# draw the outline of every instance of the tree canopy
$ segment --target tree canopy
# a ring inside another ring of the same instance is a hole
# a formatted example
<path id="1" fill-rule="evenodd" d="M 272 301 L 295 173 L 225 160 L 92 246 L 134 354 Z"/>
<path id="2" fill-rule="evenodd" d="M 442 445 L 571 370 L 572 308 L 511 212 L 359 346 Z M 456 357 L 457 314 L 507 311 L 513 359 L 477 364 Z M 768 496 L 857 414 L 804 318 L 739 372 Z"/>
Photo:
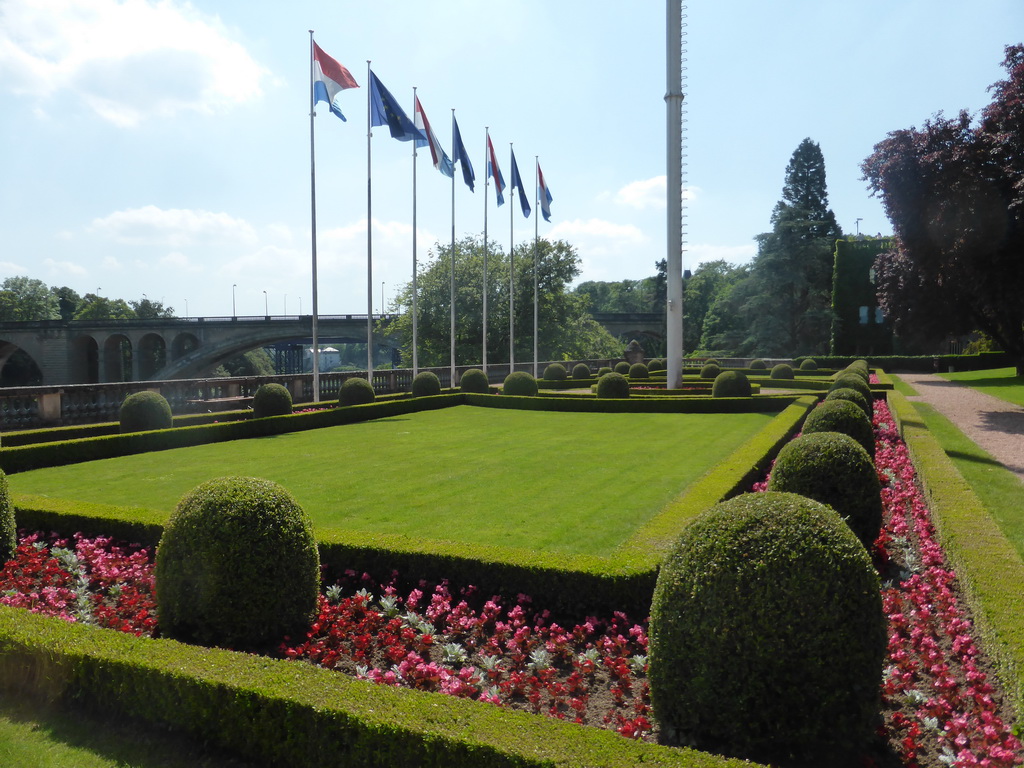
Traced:
<path id="1" fill-rule="evenodd" d="M 993 101 L 983 110 L 979 124 L 965 111 L 950 119 L 939 113 L 918 129 L 914 127 L 890 133 L 861 165 L 873 194 L 880 196 L 895 233 L 895 249 L 878 257 L 876 268 L 879 303 L 898 331 L 939 335 L 983 331 L 1014 357 L 1019 374 L 1024 374 L 1024 45 L 1007 46 L 1003 64 L 1009 77 L 992 85 Z"/>

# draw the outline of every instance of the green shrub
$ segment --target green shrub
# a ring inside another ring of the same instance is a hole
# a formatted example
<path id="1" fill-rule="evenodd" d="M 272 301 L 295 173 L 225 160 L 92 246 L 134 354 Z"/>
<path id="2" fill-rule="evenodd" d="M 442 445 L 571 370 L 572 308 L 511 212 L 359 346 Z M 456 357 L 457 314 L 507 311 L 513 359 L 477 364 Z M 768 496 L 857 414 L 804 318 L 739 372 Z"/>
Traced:
<path id="1" fill-rule="evenodd" d="M 568 374 L 565 367 L 559 363 L 551 363 L 544 369 L 543 378 L 546 380 L 562 381 L 566 379 Z"/>
<path id="2" fill-rule="evenodd" d="M 750 361 L 749 368 L 752 370 L 766 370 L 767 366 L 766 362 L 762 358 L 757 358 Z"/>
<path id="3" fill-rule="evenodd" d="M 655 358 L 648 363 L 648 368 L 650 373 L 658 372 L 667 370 L 667 365 L 665 359 Z"/>
<path id="4" fill-rule="evenodd" d="M 715 379 L 721 372 L 720 367 L 715 363 L 706 363 L 701 369 L 700 374 L 700 378 L 705 379 Z"/>
<path id="5" fill-rule="evenodd" d="M 462 376 L 460 382 L 460 391 L 465 392 L 484 394 L 488 394 L 491 392 L 488 377 L 481 369 L 474 368 L 466 371 Z"/>
<path id="6" fill-rule="evenodd" d="M 873 416 L 873 401 L 866 398 L 857 390 L 850 388 L 843 387 L 830 391 L 827 395 L 825 401 L 838 399 L 845 400 L 852 402 L 863 410 L 870 420 Z"/>
<path id="7" fill-rule="evenodd" d="M 832 509 L 796 494 L 770 492 L 741 495 L 705 511 L 685 528 L 659 571 L 651 609 L 648 677 L 653 708 L 664 741 L 763 762 L 802 759 L 825 765 L 837 754 L 858 754 L 873 735 L 887 643 L 879 580 L 866 550 Z"/>
<path id="8" fill-rule="evenodd" d="M 781 363 L 776 365 L 771 369 L 770 376 L 771 379 L 784 380 L 790 380 L 794 378 L 794 372 L 791 366 L 787 364 Z"/>
<path id="9" fill-rule="evenodd" d="M 172 428 L 173 420 L 170 406 L 166 399 L 158 393 L 149 391 L 140 391 L 127 396 L 122 403 L 119 411 L 120 431 L 124 433 Z"/>
<path id="10" fill-rule="evenodd" d="M 811 358 L 806 358 L 801 361 L 799 366 L 800 370 L 809 371 L 817 370 L 818 366 L 815 360 Z"/>
<path id="11" fill-rule="evenodd" d="M 572 370 L 572 379 L 589 379 L 592 374 L 588 365 L 584 363 L 577 363 Z"/>
<path id="12" fill-rule="evenodd" d="M 604 374 L 599 379 L 596 386 L 596 393 L 598 398 L 629 398 L 629 382 L 627 378 L 621 374 L 616 372 Z"/>
<path id="13" fill-rule="evenodd" d="M 631 379 L 645 379 L 649 378 L 649 368 L 643 363 L 635 363 L 629 367 L 628 377 Z"/>
<path id="14" fill-rule="evenodd" d="M 625 361 L 621 361 L 616 363 L 614 367 L 614 372 L 618 373 L 624 376 L 628 375 L 630 367 L 629 363 Z"/>
<path id="15" fill-rule="evenodd" d="M 729 370 L 719 373 L 714 380 L 712 387 L 712 397 L 751 397 L 751 386 L 749 380 L 746 375 L 741 372 Z"/>
<path id="16" fill-rule="evenodd" d="M 873 459 L 875 452 L 874 436 L 871 422 L 860 407 L 848 400 L 835 399 L 822 402 L 808 414 L 803 426 L 803 433 L 824 432 L 838 432 L 850 436 L 859 443 Z"/>
<path id="17" fill-rule="evenodd" d="M 14 557 L 17 546 L 17 528 L 14 509 L 10 501 L 7 477 L 0 469 L 0 569 L 9 560 Z"/>
<path id="18" fill-rule="evenodd" d="M 797 493 L 830 506 L 842 517 L 869 551 L 881 529 L 882 521 L 881 489 L 874 465 L 869 455 L 852 437 L 836 432 L 806 433 L 784 446 L 777 457 L 769 479 L 768 490 Z"/>
<path id="19" fill-rule="evenodd" d="M 440 381 L 437 375 L 431 371 L 422 371 L 414 377 L 412 384 L 412 397 L 419 397 L 434 396 L 441 394 L 441 386 Z"/>
<path id="20" fill-rule="evenodd" d="M 855 390 L 868 400 L 873 398 L 869 384 L 859 375 L 852 373 L 842 373 L 830 384 L 829 391 L 832 391 L 843 388 L 850 388 Z"/>
<path id="21" fill-rule="evenodd" d="M 703 362 L 706 365 L 715 365 L 720 367 L 720 363 L 717 359 L 713 358 L 709 358 Z"/>
<path id="22" fill-rule="evenodd" d="M 606 366 L 599 367 L 598 374 L 599 377 L 609 373 L 613 373 L 613 368 Z"/>
<path id="23" fill-rule="evenodd" d="M 308 629 L 316 611 L 319 588 L 319 555 L 311 521 L 285 488 L 260 478 L 226 477 L 202 483 L 183 497 L 164 529 L 155 559 L 155 586 L 160 612 L 161 634 L 189 642 L 253 650 L 279 642 L 285 635 L 302 636 Z"/>
<path id="24" fill-rule="evenodd" d="M 346 406 L 371 403 L 375 401 L 375 392 L 368 380 L 357 377 L 353 377 L 345 380 L 342 384 L 339 390 L 339 406 Z"/>
<path id="25" fill-rule="evenodd" d="M 505 378 L 501 394 L 513 396 L 525 396 L 529 397 L 536 396 L 538 392 L 538 388 L 536 380 L 531 374 L 523 371 L 517 371 L 510 374 Z"/>
<path id="26" fill-rule="evenodd" d="M 254 394 L 252 405 L 254 418 L 259 418 L 292 414 L 292 398 L 288 389 L 281 384 L 273 383 L 268 383 L 260 386 Z"/>

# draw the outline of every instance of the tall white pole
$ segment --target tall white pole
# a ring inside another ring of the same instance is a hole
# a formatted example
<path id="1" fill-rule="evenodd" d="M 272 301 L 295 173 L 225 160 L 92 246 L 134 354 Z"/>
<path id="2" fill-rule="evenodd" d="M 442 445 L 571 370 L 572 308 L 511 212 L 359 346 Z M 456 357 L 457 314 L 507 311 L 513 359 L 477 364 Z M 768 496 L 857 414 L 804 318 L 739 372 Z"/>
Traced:
<path id="1" fill-rule="evenodd" d="M 487 193 L 490 174 L 485 171 L 484 208 L 484 242 L 483 265 L 483 287 L 482 310 L 482 370 L 487 373 L 487 277 L 488 255 L 488 200 Z M 485 126 L 485 163 L 490 164 L 489 153 L 489 128 Z M 484 168 L 489 168 L 488 164 Z"/>
<path id="2" fill-rule="evenodd" d="M 453 162 L 453 169 L 451 181 L 451 239 L 450 262 L 450 387 L 455 387 L 456 362 L 455 315 L 455 241 L 456 234 L 455 217 L 455 175 Z M 452 108 L 452 121 L 453 129 L 455 124 L 454 108 Z M 453 130 L 453 156 L 455 152 L 454 143 L 455 139 Z"/>
<path id="3" fill-rule="evenodd" d="M 413 239 L 412 249 L 413 267 L 412 285 L 413 289 L 412 316 L 412 355 L 413 375 L 418 375 L 418 307 L 417 230 L 417 145 L 414 139 L 412 143 L 413 171 L 413 215 L 412 219 Z M 414 102 L 413 109 L 414 121 L 417 112 L 416 107 L 416 94 L 417 88 L 413 87 Z M 383 296 L 382 298 L 382 313 L 383 311 Z"/>
<path id="4" fill-rule="evenodd" d="M 667 387 L 671 389 L 682 388 L 683 322 L 682 245 L 682 105 L 684 97 L 682 90 L 682 23 L 681 0 L 667 0 L 666 42 L 667 88 L 665 99 L 667 107 L 667 295 L 666 317 L 667 371 Z"/>
<path id="5" fill-rule="evenodd" d="M 370 68 L 371 61 L 367 59 L 367 80 L 370 85 L 367 90 L 367 238 L 367 376 L 369 383 L 373 385 L 373 311 L 372 250 L 372 197 L 371 174 L 371 141 L 372 135 L 371 112 L 372 74 Z"/>
<path id="6" fill-rule="evenodd" d="M 310 38 L 310 135 L 311 157 L 311 249 L 312 261 L 311 265 L 312 279 L 312 345 L 313 349 L 312 360 L 312 394 L 314 403 L 320 401 L 318 346 L 318 302 L 316 212 L 315 154 L 314 130 L 315 116 L 313 45 L 313 30 L 309 30 Z M 233 287 L 233 314 L 234 312 L 234 285 Z"/>
<path id="7" fill-rule="evenodd" d="M 535 236 L 533 270 L 533 376 L 537 379 L 538 373 L 538 263 L 539 239 L 539 220 L 541 213 L 539 187 L 539 156 L 535 156 Z"/>
<path id="8" fill-rule="evenodd" d="M 509 276 L 509 373 L 514 372 L 514 268 L 514 218 L 513 214 L 514 204 L 511 187 L 510 189 L 510 202 L 509 206 L 510 220 Z M 510 158 L 512 151 L 513 144 L 510 141 Z"/>

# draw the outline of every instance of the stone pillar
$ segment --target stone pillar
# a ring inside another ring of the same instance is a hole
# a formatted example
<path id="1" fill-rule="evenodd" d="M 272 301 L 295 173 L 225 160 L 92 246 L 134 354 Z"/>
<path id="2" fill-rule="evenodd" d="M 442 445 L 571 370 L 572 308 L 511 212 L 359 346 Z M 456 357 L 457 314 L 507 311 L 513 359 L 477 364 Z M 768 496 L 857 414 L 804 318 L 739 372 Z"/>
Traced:
<path id="1" fill-rule="evenodd" d="M 44 424 L 49 426 L 54 425 L 60 425 L 62 416 L 62 390 L 43 394 L 38 397 L 39 415 Z"/>

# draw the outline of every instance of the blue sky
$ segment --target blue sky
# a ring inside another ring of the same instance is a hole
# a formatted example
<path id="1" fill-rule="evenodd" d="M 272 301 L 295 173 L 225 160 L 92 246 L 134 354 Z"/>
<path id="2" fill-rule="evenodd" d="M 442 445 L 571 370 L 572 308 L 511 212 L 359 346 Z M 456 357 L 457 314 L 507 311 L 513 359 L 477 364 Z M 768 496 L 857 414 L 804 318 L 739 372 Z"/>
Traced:
<path id="1" fill-rule="evenodd" d="M 139 0 L 0 0 L 0 278 L 18 274 L 111 297 L 156 299 L 194 317 L 231 315 L 233 288 L 237 314 L 310 312 L 309 35 L 350 70 L 361 86 L 338 97 L 349 122 L 338 121 L 321 103 L 316 120 L 320 311 L 325 314 L 366 312 L 367 64 L 411 113 L 413 85 L 440 139 L 450 152 L 450 110 L 454 108 L 477 174 L 476 193 L 456 184 L 456 236 L 483 232 L 484 128 L 489 127 L 507 181 L 510 141 L 532 198 L 534 156 L 538 156 L 554 198 L 551 224 L 540 220 L 540 236 L 571 241 L 582 257 L 582 281 L 647 277 L 665 254 L 665 4 L 658 2 L 621 3 L 525 0 L 503 4 L 473 0 L 379 3 Z M 831 205 L 844 231 L 889 232 L 880 204 L 868 195 L 858 166 L 887 132 L 920 124 L 936 112 L 977 111 L 990 101 L 987 87 L 1002 76 L 1003 46 L 1022 41 L 1024 6 L 1019 0 L 833 0 L 693 0 L 687 13 L 687 229 L 684 268 L 715 258 L 748 262 L 780 196 L 786 163 L 805 136 L 820 143 L 826 162 Z M 374 310 L 412 276 L 412 149 L 377 128 L 372 141 Z M 417 169 L 417 254 L 421 262 L 451 236 L 451 187 L 421 149 Z M 487 233 L 504 247 L 533 237 L 534 219 L 496 207 L 491 187 Z"/>

